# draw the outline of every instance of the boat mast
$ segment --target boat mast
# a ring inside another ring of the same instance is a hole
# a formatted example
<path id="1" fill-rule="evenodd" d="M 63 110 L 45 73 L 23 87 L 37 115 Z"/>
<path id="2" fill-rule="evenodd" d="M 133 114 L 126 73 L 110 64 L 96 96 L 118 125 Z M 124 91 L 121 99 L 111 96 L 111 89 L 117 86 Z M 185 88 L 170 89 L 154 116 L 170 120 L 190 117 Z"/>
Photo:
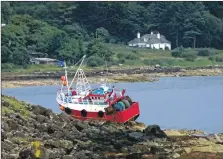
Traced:
<path id="1" fill-rule="evenodd" d="M 105 81 L 106 81 L 105 84 L 106 86 L 108 84 L 109 87 L 111 87 L 111 83 L 108 82 L 108 78 L 109 74 L 108 73 L 108 69 L 107 62 L 105 57 L 104 55 L 104 59 L 106 67 L 106 75 L 107 77 Z"/>
<path id="2" fill-rule="evenodd" d="M 85 54 L 82 58 L 82 60 L 74 76 L 74 77 L 71 82 L 69 88 L 71 87 L 74 81 L 74 79 L 75 79 L 78 72 L 80 68 L 83 63 L 84 60 L 86 56 Z"/>
<path id="3" fill-rule="evenodd" d="M 68 83 L 67 70 L 68 67 L 66 66 L 66 62 L 64 62 L 65 74 L 66 79 L 67 83 L 68 95 L 69 93 L 69 88 L 71 87 L 68 87 L 69 83 Z"/>

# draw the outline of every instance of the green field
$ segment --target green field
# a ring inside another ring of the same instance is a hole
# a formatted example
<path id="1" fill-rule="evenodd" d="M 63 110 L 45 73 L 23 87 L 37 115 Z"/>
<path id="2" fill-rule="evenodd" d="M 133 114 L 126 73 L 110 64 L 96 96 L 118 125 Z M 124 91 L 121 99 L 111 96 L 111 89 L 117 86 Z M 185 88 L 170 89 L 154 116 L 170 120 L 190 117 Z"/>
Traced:
<path id="1" fill-rule="evenodd" d="M 223 54 L 223 50 L 219 50 L 211 49 L 214 50 L 215 54 L 210 56 L 197 56 L 196 54 L 196 59 L 194 59 L 194 61 L 187 60 L 184 58 L 178 58 L 172 57 L 171 52 L 172 51 L 166 50 L 160 50 L 144 48 L 132 48 L 125 45 L 109 44 L 104 44 L 114 53 L 113 56 L 113 62 L 111 62 L 109 66 L 110 68 L 111 69 L 130 68 L 146 66 L 153 66 L 157 65 L 171 67 L 176 66 L 184 68 L 187 67 L 200 67 L 212 65 L 222 65 Z M 20 67 L 16 66 L 14 66 L 11 64 L 4 64 L 2 67 L 2 72 L 28 73 L 35 72 L 46 72 L 59 71 L 63 71 L 63 68 L 55 66 L 56 65 L 42 65 L 44 64 L 36 65 L 28 65 L 27 68 Z M 85 66 L 85 69 L 89 70 L 90 69 L 102 69 L 106 67 L 104 66 L 96 67 L 92 68 Z M 194 49 L 185 49 L 186 51 L 193 52 L 196 50 Z M 217 56 L 219 60 L 215 60 Z M 71 70 L 75 70 L 75 67 L 71 69 Z"/>
<path id="2" fill-rule="evenodd" d="M 134 59 L 126 59 L 124 63 L 123 62 L 123 67 L 127 67 L 132 66 L 130 67 L 139 66 L 153 66 L 157 64 L 161 65 L 162 66 L 167 66 L 171 67 L 175 66 L 184 67 L 199 67 L 211 65 L 223 65 L 222 61 L 217 61 L 216 62 L 215 57 L 223 58 L 223 50 L 219 50 L 211 49 L 214 50 L 215 54 L 211 56 L 214 60 L 210 60 L 210 56 L 196 56 L 196 58 L 194 61 L 190 61 L 183 58 L 178 58 L 172 57 L 171 52 L 172 51 L 164 50 L 160 50 L 144 48 L 133 48 L 126 46 L 121 45 L 107 44 L 108 47 L 116 54 L 114 57 L 117 61 L 117 54 L 132 54 L 136 56 L 136 58 Z M 185 49 L 185 51 L 192 52 L 196 51 L 195 50 L 195 49 Z"/>

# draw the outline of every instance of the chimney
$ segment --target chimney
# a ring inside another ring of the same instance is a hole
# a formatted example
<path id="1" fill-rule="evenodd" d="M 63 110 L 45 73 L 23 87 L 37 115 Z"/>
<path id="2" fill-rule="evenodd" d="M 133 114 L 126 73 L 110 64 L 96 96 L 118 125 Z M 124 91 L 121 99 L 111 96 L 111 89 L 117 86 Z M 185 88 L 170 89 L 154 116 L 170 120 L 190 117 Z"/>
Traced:
<path id="1" fill-rule="evenodd" d="M 157 36 L 157 38 L 160 39 L 160 33 L 158 31 Z"/>
<path id="2" fill-rule="evenodd" d="M 151 30 L 151 35 L 153 35 L 153 32 Z"/>
<path id="3" fill-rule="evenodd" d="M 140 38 L 140 33 L 138 31 L 137 36 L 137 38 Z"/>

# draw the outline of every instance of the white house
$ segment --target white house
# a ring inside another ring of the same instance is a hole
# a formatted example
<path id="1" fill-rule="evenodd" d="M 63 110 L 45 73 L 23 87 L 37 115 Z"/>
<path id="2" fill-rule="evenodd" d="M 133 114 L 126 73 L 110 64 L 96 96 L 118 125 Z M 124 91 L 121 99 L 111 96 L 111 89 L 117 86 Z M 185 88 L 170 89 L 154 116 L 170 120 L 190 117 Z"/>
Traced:
<path id="1" fill-rule="evenodd" d="M 167 49 L 171 50 L 171 42 L 166 39 L 165 36 L 161 35 L 160 35 L 159 31 L 157 34 L 154 34 L 152 31 L 151 34 L 146 34 L 141 37 L 140 38 L 140 34 L 138 31 L 137 36 L 138 37 L 128 42 L 128 46 L 133 47 L 145 47 L 155 49 L 163 49 L 163 50 Z"/>
<path id="2" fill-rule="evenodd" d="M 34 58 L 30 59 L 30 62 L 33 64 L 47 64 L 52 65 L 56 64 L 57 60 L 58 59 L 44 58 Z"/>
<path id="3" fill-rule="evenodd" d="M 5 27 L 7 25 L 4 23 L 0 25 L 2 26 L 0 27 Z"/>

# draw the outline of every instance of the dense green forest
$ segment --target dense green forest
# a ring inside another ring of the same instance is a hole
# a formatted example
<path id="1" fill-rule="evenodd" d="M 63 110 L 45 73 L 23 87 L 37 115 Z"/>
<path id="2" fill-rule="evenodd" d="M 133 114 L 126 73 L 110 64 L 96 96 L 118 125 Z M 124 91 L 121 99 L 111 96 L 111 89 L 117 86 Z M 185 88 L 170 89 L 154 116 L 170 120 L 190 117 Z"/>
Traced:
<path id="1" fill-rule="evenodd" d="M 2 63 L 12 63 L 16 65 L 21 65 L 26 66 L 29 62 L 29 52 L 40 52 L 45 54 L 45 57 L 64 59 L 70 64 L 74 64 L 83 54 L 87 54 L 89 61 L 96 61 L 96 63 L 102 63 L 102 57 L 108 61 L 112 61 L 113 50 L 107 47 L 106 43 L 119 44 L 124 44 L 136 37 L 138 31 L 143 34 L 156 30 L 165 35 L 168 40 L 172 42 L 172 48 L 184 47 L 208 48 L 223 49 L 223 2 L 1 2 L 1 22 L 7 24 L 2 29 L 1 41 L 2 51 Z M 173 56 L 178 56 L 173 53 Z"/>

